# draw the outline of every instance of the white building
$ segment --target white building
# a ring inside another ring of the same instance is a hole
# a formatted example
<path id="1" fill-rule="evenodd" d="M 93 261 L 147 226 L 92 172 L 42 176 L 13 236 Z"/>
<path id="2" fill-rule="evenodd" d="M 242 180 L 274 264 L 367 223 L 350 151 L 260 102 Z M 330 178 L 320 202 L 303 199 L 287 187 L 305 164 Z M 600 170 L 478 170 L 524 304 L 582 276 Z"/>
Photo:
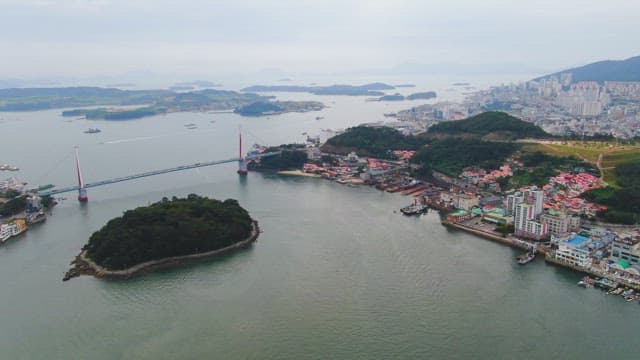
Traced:
<path id="1" fill-rule="evenodd" d="M 518 204 L 522 203 L 524 200 L 524 196 L 523 196 L 518 192 L 507 196 L 506 203 L 506 207 L 507 215 L 511 216 L 515 214 L 515 210 Z"/>
<path id="2" fill-rule="evenodd" d="M 624 260 L 628 261 L 630 265 L 640 264 L 640 239 L 637 238 L 633 239 L 626 238 L 624 239 L 617 239 L 612 242 L 611 249 L 611 258 L 618 260 Z"/>
<path id="3" fill-rule="evenodd" d="M 521 203 L 516 206 L 514 220 L 515 231 L 519 230 L 524 231 L 526 230 L 526 225 L 527 221 L 534 219 L 535 215 L 534 212 L 534 208 L 532 205 L 525 203 Z"/>
<path id="4" fill-rule="evenodd" d="M 541 190 L 537 190 L 537 188 L 532 188 L 524 192 L 524 201 L 534 206 L 534 215 L 536 216 L 542 213 L 543 209 L 544 199 L 544 192 Z"/>
<path id="5" fill-rule="evenodd" d="M 555 235 L 561 235 L 566 234 L 570 232 L 574 232 L 579 230 L 580 226 L 580 218 L 576 216 L 571 216 L 563 212 L 553 210 L 549 210 L 548 212 L 541 215 L 540 218 L 541 223 L 547 224 L 548 228 L 550 234 Z"/>
<path id="6" fill-rule="evenodd" d="M 558 241 L 558 249 L 555 251 L 554 256 L 557 260 L 563 261 L 572 265 L 583 267 L 589 267 L 592 263 L 591 252 L 589 246 L 592 241 L 588 238 L 575 234 L 564 239 Z"/>

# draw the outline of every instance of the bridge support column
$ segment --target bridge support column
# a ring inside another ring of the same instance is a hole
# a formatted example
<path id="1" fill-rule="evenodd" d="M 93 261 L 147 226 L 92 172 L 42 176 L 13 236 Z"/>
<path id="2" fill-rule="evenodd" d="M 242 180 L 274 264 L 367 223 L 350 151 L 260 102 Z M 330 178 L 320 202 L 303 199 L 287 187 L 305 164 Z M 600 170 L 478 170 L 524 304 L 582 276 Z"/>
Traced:
<path id="1" fill-rule="evenodd" d="M 78 191 L 78 201 L 82 203 L 87 202 L 88 202 L 88 197 L 86 188 L 79 188 Z"/>
<path id="2" fill-rule="evenodd" d="M 242 159 L 241 159 L 239 160 L 238 161 L 238 168 L 237 173 L 242 176 L 246 176 L 248 172 L 247 168 L 247 164 L 246 160 Z"/>

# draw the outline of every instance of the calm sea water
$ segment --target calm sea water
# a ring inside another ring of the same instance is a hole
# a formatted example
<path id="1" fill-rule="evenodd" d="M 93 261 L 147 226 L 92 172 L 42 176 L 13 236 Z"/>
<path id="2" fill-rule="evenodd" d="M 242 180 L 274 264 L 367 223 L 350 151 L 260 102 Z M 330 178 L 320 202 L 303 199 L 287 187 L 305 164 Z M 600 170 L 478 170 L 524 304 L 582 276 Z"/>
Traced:
<path id="1" fill-rule="evenodd" d="M 85 207 L 75 202 L 75 193 L 56 207 L 47 222 L 0 247 L 0 359 L 256 359 L 393 358 L 476 359 L 551 358 L 564 359 L 637 358 L 640 308 L 617 297 L 575 286 L 581 276 L 537 261 L 520 267 L 513 260 L 516 251 L 466 234 L 445 229 L 434 212 L 418 218 L 405 218 L 396 211 L 411 199 L 365 187 L 354 188 L 315 179 L 288 178 L 252 173 L 245 180 L 239 179 L 232 164 L 148 178 L 89 190 L 90 201 Z M 343 128 L 363 122 L 382 120 L 382 113 L 406 108 L 406 104 L 365 103 L 362 98 L 324 97 L 330 107 L 322 112 L 250 119 L 230 114 L 183 113 L 125 122 L 75 120 L 68 122 L 55 111 L 0 114 L 0 162 L 20 166 L 19 179 L 35 184 L 74 184 L 73 145 L 79 145 L 86 181 L 90 181 L 164 167 L 236 156 L 238 124 L 246 130 L 247 141 L 273 144 L 303 140 L 302 132 L 312 133 L 324 128 Z M 183 196 L 192 192 L 220 199 L 235 198 L 259 221 L 264 232 L 251 249 L 198 265 L 157 273 L 125 282 L 112 282 L 83 277 L 62 283 L 62 276 L 91 233 L 125 210 L 174 195 Z M 103 133 L 89 135 L 81 132 L 89 127 L 99 127 Z M 186 123 L 198 124 L 198 130 L 186 130 Z M 308 97 L 299 94 L 280 96 L 294 98 Z"/>

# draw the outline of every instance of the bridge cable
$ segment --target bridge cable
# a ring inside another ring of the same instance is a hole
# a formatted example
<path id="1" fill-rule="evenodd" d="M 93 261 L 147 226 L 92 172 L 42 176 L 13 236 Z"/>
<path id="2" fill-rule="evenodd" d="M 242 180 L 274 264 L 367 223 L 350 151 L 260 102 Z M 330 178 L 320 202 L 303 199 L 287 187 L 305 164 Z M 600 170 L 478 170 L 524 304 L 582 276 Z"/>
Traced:
<path id="1" fill-rule="evenodd" d="M 64 162 L 71 158 L 74 153 L 75 152 L 71 151 L 59 161 L 56 163 L 50 168 L 42 175 L 38 178 L 36 180 L 34 184 L 39 185 L 42 180 L 49 175 L 55 170 Z"/>

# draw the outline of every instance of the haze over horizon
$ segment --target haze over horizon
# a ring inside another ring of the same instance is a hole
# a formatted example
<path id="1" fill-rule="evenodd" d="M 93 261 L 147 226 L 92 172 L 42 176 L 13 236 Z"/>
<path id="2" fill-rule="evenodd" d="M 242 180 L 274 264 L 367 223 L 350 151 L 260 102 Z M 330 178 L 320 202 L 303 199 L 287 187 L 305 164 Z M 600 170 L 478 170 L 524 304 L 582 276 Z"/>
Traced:
<path id="1" fill-rule="evenodd" d="M 640 13 L 640 3 L 617 0 L 607 2 L 570 0 L 561 2 L 547 0 L 529 3 L 489 0 L 482 2 L 454 0 L 443 3 L 428 3 L 417 1 L 280 1 L 267 4 L 256 0 L 233 2 L 194 0 L 189 1 L 149 0 L 0 0 L 0 30 L 5 35 L 0 41 L 0 78 L 95 77 L 127 74 L 154 73 L 178 77 L 211 76 L 271 71 L 278 73 L 356 73 L 382 71 L 412 71 L 428 65 L 435 71 L 482 71 L 543 73 L 608 59 L 623 59 L 639 54 L 632 46 L 640 42 L 640 28 L 635 26 L 636 14 Z"/>

